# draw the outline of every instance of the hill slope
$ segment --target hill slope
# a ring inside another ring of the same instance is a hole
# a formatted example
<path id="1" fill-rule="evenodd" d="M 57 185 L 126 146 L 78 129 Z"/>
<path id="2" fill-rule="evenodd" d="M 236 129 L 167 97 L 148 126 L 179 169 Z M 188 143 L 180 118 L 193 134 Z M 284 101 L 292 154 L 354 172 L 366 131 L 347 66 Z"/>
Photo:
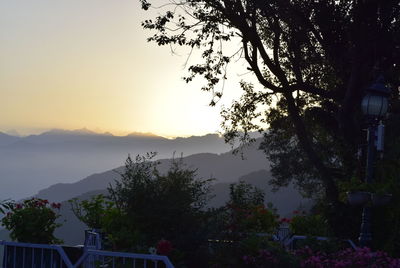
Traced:
<path id="1" fill-rule="evenodd" d="M 204 178 L 216 178 L 218 182 L 231 182 L 235 181 L 240 177 L 257 170 L 270 168 L 264 155 L 258 148 L 259 143 L 253 143 L 250 147 L 246 147 L 243 151 L 244 159 L 239 155 L 234 155 L 230 152 L 221 154 L 205 153 L 195 154 L 182 158 L 183 162 L 189 167 L 197 170 L 198 176 Z M 54 202 L 58 202 L 66 200 L 90 191 L 105 189 L 110 183 L 119 178 L 118 172 L 122 172 L 123 166 L 115 169 L 91 175 L 79 181 L 72 183 L 60 183 L 51 186 L 38 192 L 37 197 L 47 199 Z M 161 159 L 158 168 L 161 173 L 167 171 L 171 164 L 172 159 Z"/>
<path id="2" fill-rule="evenodd" d="M 154 135 L 134 133 L 126 136 L 115 136 L 108 134 L 98 134 L 85 129 L 72 131 L 62 130 L 53 130 L 41 134 L 24 137 L 16 137 L 0 133 L 0 177 L 1 181 L 0 194 L 0 199 L 19 199 L 34 194 L 41 189 L 56 183 L 70 183 L 75 182 L 87 175 L 100 171 L 106 171 L 123 164 L 128 154 L 135 155 L 153 151 L 158 152 L 157 158 L 171 158 L 175 151 L 179 156 L 182 152 L 185 156 L 192 154 L 206 152 L 219 154 L 229 150 L 230 146 L 225 144 L 223 139 L 216 134 L 194 137 L 170 139 Z"/>

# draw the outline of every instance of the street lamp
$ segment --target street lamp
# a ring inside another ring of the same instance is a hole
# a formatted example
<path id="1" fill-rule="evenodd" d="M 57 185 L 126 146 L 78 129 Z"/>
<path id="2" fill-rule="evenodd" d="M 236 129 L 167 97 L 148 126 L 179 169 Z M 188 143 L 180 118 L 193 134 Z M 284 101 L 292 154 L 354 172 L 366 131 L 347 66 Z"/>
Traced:
<path id="1" fill-rule="evenodd" d="M 370 119 L 379 119 L 383 117 L 386 113 L 388 108 L 388 98 L 391 91 L 383 84 L 384 80 L 382 76 L 377 79 L 378 80 L 366 89 L 366 94 L 362 100 L 361 104 L 363 113 Z"/>
<path id="2" fill-rule="evenodd" d="M 368 143 L 367 156 L 366 170 L 365 183 L 372 183 L 374 178 L 373 171 L 373 164 L 375 157 L 375 150 L 383 151 L 383 131 L 384 127 L 380 120 L 385 116 L 388 109 L 388 100 L 391 90 L 385 87 L 383 78 L 381 75 L 371 86 L 366 89 L 366 94 L 362 100 L 361 106 L 364 114 L 368 122 L 368 132 L 367 139 Z M 371 227 L 371 207 L 367 205 L 363 208 L 360 236 L 359 238 L 360 246 L 369 246 L 372 240 Z"/>

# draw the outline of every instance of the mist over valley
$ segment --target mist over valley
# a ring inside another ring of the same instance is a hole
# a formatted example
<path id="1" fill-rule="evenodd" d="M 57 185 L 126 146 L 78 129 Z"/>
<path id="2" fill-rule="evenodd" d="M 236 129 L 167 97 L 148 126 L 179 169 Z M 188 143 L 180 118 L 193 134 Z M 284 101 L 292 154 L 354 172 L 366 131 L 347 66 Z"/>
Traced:
<path id="1" fill-rule="evenodd" d="M 34 195 L 40 190 L 56 183 L 70 183 L 75 182 L 92 174 L 113 169 L 123 164 L 129 154 L 133 156 L 150 152 L 157 152 L 156 159 L 176 157 L 187 156 L 192 154 L 205 152 L 210 153 L 220 153 L 227 152 L 231 147 L 224 143 L 224 139 L 216 134 L 183 138 L 168 139 L 160 136 L 136 133 L 124 136 L 114 136 L 108 133 L 104 134 L 96 133 L 86 129 L 76 130 L 62 130 L 56 129 L 39 134 L 21 137 L 0 133 L 0 177 L 1 181 L 0 194 L 0 200 L 11 198 L 16 200 Z"/>

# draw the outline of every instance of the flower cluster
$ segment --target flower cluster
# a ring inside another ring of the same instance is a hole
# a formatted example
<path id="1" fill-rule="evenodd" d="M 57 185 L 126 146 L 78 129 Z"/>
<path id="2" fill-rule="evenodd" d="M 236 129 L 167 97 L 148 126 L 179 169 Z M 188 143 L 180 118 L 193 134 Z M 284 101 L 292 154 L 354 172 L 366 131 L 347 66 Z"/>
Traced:
<path id="1" fill-rule="evenodd" d="M 60 203 L 53 203 L 52 202 L 51 207 L 55 209 L 60 209 L 61 205 Z"/>
<path id="2" fill-rule="evenodd" d="M 169 255 L 173 249 L 172 243 L 169 241 L 164 239 L 160 239 L 162 240 L 158 241 L 156 248 L 157 253 L 161 255 Z"/>
<path id="3" fill-rule="evenodd" d="M 50 204 L 48 200 L 36 198 L 32 198 L 28 200 L 26 200 L 22 203 L 17 203 L 12 206 L 12 210 L 17 210 L 25 208 L 32 207 L 38 208 L 45 207 L 48 205 L 49 205 L 54 209 L 60 209 L 61 207 L 61 203 L 57 203 L 55 202 L 51 203 Z M 8 215 L 10 213 L 9 211 Z"/>
<path id="4" fill-rule="evenodd" d="M 61 241 L 53 236 L 54 230 L 61 225 L 55 222 L 60 215 L 53 210 L 55 209 L 59 210 L 62 204 L 58 203 L 50 203 L 46 200 L 37 198 L 32 198 L 19 203 L 14 203 L 9 207 L 9 211 L 7 212 L 5 217 L 1 220 L 1 224 L 10 231 L 10 237 L 14 240 L 21 242 L 42 243 L 54 243 Z"/>
<path id="5" fill-rule="evenodd" d="M 281 218 L 280 221 L 282 223 L 290 223 L 292 220 L 293 219 L 287 218 Z"/>
<path id="6" fill-rule="evenodd" d="M 294 253 L 302 259 L 301 263 L 301 267 L 319 268 L 320 267 L 347 268 L 353 268 L 372 267 L 376 268 L 381 267 L 386 267 L 391 268 L 400 267 L 400 259 L 390 258 L 387 253 L 381 251 L 373 252 L 368 248 L 357 248 L 356 250 L 350 249 L 346 249 L 332 254 L 328 254 L 320 252 L 314 252 L 309 248 L 304 248 Z"/>

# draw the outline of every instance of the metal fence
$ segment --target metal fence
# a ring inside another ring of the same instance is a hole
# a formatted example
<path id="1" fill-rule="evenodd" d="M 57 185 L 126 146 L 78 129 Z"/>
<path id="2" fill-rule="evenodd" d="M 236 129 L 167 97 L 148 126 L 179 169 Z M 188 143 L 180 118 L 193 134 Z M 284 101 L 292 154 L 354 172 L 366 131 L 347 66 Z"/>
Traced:
<path id="1" fill-rule="evenodd" d="M 4 241 L 0 241 L 0 243 L 3 247 L 3 255 L 1 267 L 4 268 L 40 268 L 45 267 L 58 268 L 62 268 L 73 267 L 71 262 L 67 255 L 63 249 L 60 245 L 33 244 L 29 243 L 9 242 Z"/>
<path id="2" fill-rule="evenodd" d="M 91 233 L 87 238 L 84 246 L 70 247 L 58 245 L 35 244 L 3 241 L 0 241 L 0 249 L 3 253 L 3 257 L 0 261 L 0 268 L 125 268 L 129 267 L 138 268 L 174 268 L 167 256 L 154 255 L 150 254 L 141 254 L 105 251 L 97 249 L 96 236 Z"/>
<path id="3" fill-rule="evenodd" d="M 94 267 L 109 268 L 123 268 L 127 267 L 140 268 L 174 268 L 167 256 L 154 255 L 146 254 L 126 253 L 122 252 L 114 252 L 98 250 L 94 250 L 88 249 L 84 254 L 73 267 L 79 267 L 90 268 Z"/>
<path id="4" fill-rule="evenodd" d="M 288 239 L 293 235 L 288 227 L 278 227 L 276 231 L 273 236 L 275 240 L 280 242 L 281 244 L 285 244 Z"/>
<path id="5" fill-rule="evenodd" d="M 332 238 L 324 237 L 312 237 L 296 235 L 294 235 L 289 238 L 290 239 L 285 240 L 284 245 L 287 248 L 293 250 L 293 249 L 297 249 L 298 245 L 298 242 L 302 241 L 306 241 L 306 240 L 311 238 L 316 240 L 319 241 L 328 241 L 332 240 Z M 357 247 L 353 241 L 349 239 L 342 239 L 336 242 L 340 242 L 342 247 L 345 248 L 349 248 L 356 249 Z"/>

